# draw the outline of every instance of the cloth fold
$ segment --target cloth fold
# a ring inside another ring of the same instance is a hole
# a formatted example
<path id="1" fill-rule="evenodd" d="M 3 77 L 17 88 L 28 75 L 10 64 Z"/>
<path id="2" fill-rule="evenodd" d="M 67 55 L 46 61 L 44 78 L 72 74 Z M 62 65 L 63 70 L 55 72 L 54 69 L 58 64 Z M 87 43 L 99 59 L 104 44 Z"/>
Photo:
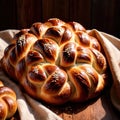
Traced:
<path id="1" fill-rule="evenodd" d="M 101 32 L 100 32 L 96 30 L 93 30 L 88 33 L 91 34 L 93 36 L 97 37 L 101 44 L 105 52 L 107 59 L 107 60 L 109 64 L 113 79 L 113 84 L 110 92 L 111 98 L 111 100 L 114 106 L 120 111 L 120 39 L 117 38 L 108 34 Z"/>
<path id="2" fill-rule="evenodd" d="M 94 36 L 98 39 L 102 46 L 105 52 L 110 68 L 113 78 L 113 84 L 110 93 L 112 102 L 115 107 L 120 111 L 120 73 L 120 39 L 117 38 L 111 35 L 99 31 L 95 29 L 91 30 L 88 30 L 87 33 L 93 36 Z M 13 82 L 10 78 L 6 76 L 2 70 L 1 68 L 0 71 L 0 80 L 7 86 L 11 88 L 16 92 L 17 98 L 18 110 L 20 117 L 21 120 L 62 120 L 62 118 L 61 118 L 41 103 L 35 100 L 29 96 L 25 93 L 23 93 L 17 84 Z M 4 49 L 8 46 L 6 45 L 10 44 L 13 37 L 19 30 L 6 30 L 0 32 L 0 60 L 4 54 Z"/>

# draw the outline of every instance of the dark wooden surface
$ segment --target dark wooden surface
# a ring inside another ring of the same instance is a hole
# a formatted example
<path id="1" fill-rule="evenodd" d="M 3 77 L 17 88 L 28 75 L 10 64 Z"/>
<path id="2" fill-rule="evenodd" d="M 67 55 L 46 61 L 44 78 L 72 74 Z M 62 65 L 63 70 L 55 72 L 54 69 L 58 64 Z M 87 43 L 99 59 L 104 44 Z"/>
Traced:
<path id="1" fill-rule="evenodd" d="M 46 105 L 44 102 L 44 105 L 54 112 L 64 120 L 120 120 L 120 114 L 113 106 L 111 102 L 109 94 L 109 90 L 107 91 L 106 91 L 99 97 L 95 99 L 85 103 L 73 103 L 71 104 L 69 103 L 62 106 L 54 106 Z M 13 118 L 9 120 L 20 120 L 18 113 L 16 113 L 14 117 L 11 117 Z"/>
<path id="2" fill-rule="evenodd" d="M 109 91 L 105 92 L 101 95 L 102 96 L 98 98 L 89 102 L 84 103 L 82 104 L 78 103 L 74 104 L 75 103 L 70 104 L 66 104 L 65 106 L 58 107 L 57 109 L 57 106 L 55 110 L 55 108 L 52 110 L 62 118 L 64 119 L 62 120 L 119 120 L 120 118 L 119 112 L 114 108 L 110 100 Z M 50 109 L 53 107 L 49 107 Z"/>
<path id="3" fill-rule="evenodd" d="M 95 28 L 99 30 L 116 36 L 120 38 L 120 0 L 0 0 L 0 30 L 9 29 L 20 29 L 28 27 L 30 27 L 32 23 L 39 21 L 43 22 L 50 18 L 55 17 L 59 18 L 67 22 L 68 21 L 76 21 L 82 24 L 87 29 L 91 29 Z"/>

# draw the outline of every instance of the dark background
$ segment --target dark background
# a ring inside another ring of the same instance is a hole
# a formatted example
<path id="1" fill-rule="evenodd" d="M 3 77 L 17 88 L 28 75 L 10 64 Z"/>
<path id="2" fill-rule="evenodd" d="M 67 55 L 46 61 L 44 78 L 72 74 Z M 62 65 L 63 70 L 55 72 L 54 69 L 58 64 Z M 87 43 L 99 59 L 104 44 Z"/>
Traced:
<path id="1" fill-rule="evenodd" d="M 19 29 L 26 28 L 30 27 L 32 23 L 40 21 L 43 22 L 50 18 L 55 17 L 59 18 L 67 22 L 68 21 L 75 21 L 80 23 L 87 29 L 92 29 L 94 28 L 99 30 L 113 35 L 119 38 L 120 38 L 120 0 L 0 0 L 0 30 L 11 29 Z"/>

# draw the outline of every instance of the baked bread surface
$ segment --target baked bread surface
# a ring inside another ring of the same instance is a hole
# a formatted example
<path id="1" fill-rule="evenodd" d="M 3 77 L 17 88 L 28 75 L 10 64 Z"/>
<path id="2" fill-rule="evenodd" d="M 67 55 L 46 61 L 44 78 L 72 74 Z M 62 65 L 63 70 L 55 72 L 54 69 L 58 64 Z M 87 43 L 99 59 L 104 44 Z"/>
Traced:
<path id="1" fill-rule="evenodd" d="M 4 86 L 2 82 L 0 80 L 0 120 L 5 120 L 12 117 L 15 113 L 17 109 L 16 95 L 14 91 L 12 89 L 5 86 Z"/>
<path id="2" fill-rule="evenodd" d="M 107 63 L 104 55 L 101 50 L 101 46 L 99 42 L 95 37 L 88 35 L 85 28 L 80 24 L 76 22 L 65 22 L 57 18 L 53 18 L 43 23 L 38 22 L 33 24 L 30 29 L 23 29 L 18 33 L 15 36 L 12 43 L 6 48 L 4 52 L 4 56 L 2 59 L 2 64 L 3 68 L 8 75 L 16 80 L 25 90 L 28 94 L 37 99 L 39 99 L 52 104 L 62 104 L 69 101 L 76 102 L 82 102 L 95 97 L 104 89 L 106 83 L 104 77 L 106 73 Z"/>

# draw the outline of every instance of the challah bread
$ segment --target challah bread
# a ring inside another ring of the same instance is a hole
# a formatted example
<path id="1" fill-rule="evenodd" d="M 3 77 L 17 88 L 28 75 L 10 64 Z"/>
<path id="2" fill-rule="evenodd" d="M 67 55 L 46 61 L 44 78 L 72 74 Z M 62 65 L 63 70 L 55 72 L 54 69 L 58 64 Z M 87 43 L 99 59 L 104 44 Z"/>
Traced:
<path id="1" fill-rule="evenodd" d="M 65 22 L 61 20 L 56 18 L 53 18 L 44 23 L 37 22 L 33 24 L 30 29 L 24 29 L 17 33 L 13 39 L 13 43 L 11 44 L 5 49 L 4 56 L 2 59 L 2 64 L 3 68 L 8 75 L 18 81 L 20 85 L 22 85 L 28 94 L 34 97 L 34 98 L 42 100 L 48 103 L 55 104 L 62 104 L 68 101 L 77 102 L 82 102 L 95 97 L 104 89 L 106 82 L 104 78 L 106 71 L 107 65 L 106 60 L 103 54 L 102 55 L 101 47 L 97 39 L 87 34 L 86 30 L 83 26 L 76 22 Z"/>
<path id="2" fill-rule="evenodd" d="M 0 120 L 6 120 L 8 118 L 12 117 L 15 113 L 17 109 L 16 95 L 13 90 L 12 90 L 9 88 L 4 86 L 2 82 L 0 80 Z"/>

